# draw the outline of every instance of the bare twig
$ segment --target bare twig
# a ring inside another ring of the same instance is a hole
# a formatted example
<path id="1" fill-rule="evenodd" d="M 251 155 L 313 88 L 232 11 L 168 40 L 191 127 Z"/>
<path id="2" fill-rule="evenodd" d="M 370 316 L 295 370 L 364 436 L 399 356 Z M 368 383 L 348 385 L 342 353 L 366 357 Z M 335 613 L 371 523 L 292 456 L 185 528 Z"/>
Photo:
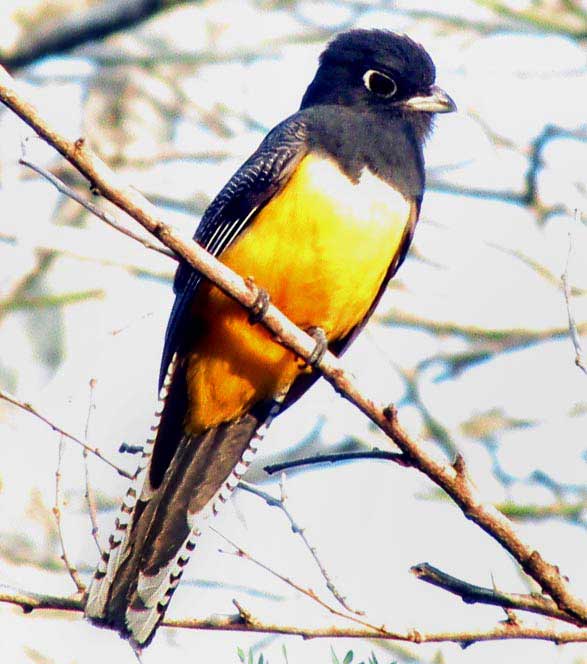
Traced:
<path id="1" fill-rule="evenodd" d="M 573 237 L 572 230 L 569 228 L 568 237 L 568 249 L 564 272 L 561 277 L 567 312 L 570 337 L 574 347 L 575 353 L 575 365 L 585 374 L 587 374 L 587 367 L 583 355 L 583 351 L 577 327 L 572 310 L 571 303 L 571 289 L 569 283 L 569 266 L 573 248 Z M 575 222 L 578 226 L 580 222 L 580 213 L 578 209 L 575 209 Z"/>
<path id="2" fill-rule="evenodd" d="M 493 507 L 483 502 L 475 486 L 467 476 L 464 460 L 459 456 L 452 466 L 439 462 L 420 447 L 406 432 L 398 421 L 396 409 L 392 406 L 384 407 L 362 389 L 332 353 L 326 353 L 318 363 L 318 369 L 338 392 L 347 398 L 388 435 L 404 454 L 409 462 L 445 491 L 459 507 L 467 518 L 478 525 L 512 555 L 524 571 L 538 583 L 555 601 L 561 610 L 587 624 L 587 604 L 574 594 L 557 566 L 547 561 L 530 545 L 523 541 L 508 519 Z M 21 93 L 12 78 L 0 68 L 0 100 L 11 109 L 83 174 L 102 195 L 134 218 L 162 242 L 226 294 L 248 309 L 253 309 L 257 299 L 257 289 L 213 257 L 194 242 L 187 242 L 160 218 L 156 210 L 135 190 L 119 182 L 113 172 L 90 151 L 82 138 L 72 142 L 53 130 Z M 308 362 L 315 348 L 315 339 L 300 330 L 275 307 L 270 305 L 261 322 L 278 338 L 280 343 Z"/>
<path id="3" fill-rule="evenodd" d="M 337 463 L 352 460 L 371 459 L 375 459 L 392 461 L 403 466 L 410 466 L 409 462 L 403 453 L 389 452 L 375 448 L 369 451 L 345 452 L 318 455 L 264 466 L 263 470 L 270 475 L 297 467 L 327 463 Z"/>
<path id="4" fill-rule="evenodd" d="M 501 607 L 505 609 L 514 609 L 526 611 L 558 619 L 575 624 L 580 624 L 558 608 L 556 604 L 549 598 L 543 595 L 531 594 L 508 593 L 497 590 L 474 585 L 452 576 L 427 563 L 421 563 L 412 567 L 411 571 L 418 579 L 439 587 L 460 597 L 464 602 L 469 604 L 478 603 L 487 604 Z"/>
<path id="5" fill-rule="evenodd" d="M 97 519 L 97 510 L 94 491 L 90 479 L 88 457 L 88 450 L 83 448 L 83 456 L 85 480 L 85 491 L 84 495 L 88 507 L 88 511 L 92 528 L 91 533 L 99 553 L 101 556 L 102 550 L 98 537 L 99 529 Z M 88 409 L 84 431 L 84 438 L 88 440 L 89 429 L 92 413 L 95 408 L 94 391 L 96 381 L 93 377 L 89 382 L 89 400 Z"/>
<path id="6" fill-rule="evenodd" d="M 521 621 L 518 616 L 514 609 L 506 607 L 502 607 L 503 610 L 506 616 L 507 622 L 513 625 L 520 625 Z M 498 592 L 499 590 L 496 582 L 492 572 L 491 576 L 493 592 Z"/>
<path id="7" fill-rule="evenodd" d="M 285 515 L 289 523 L 293 533 L 299 535 L 305 547 L 309 551 L 326 583 L 328 589 L 339 603 L 347 610 L 358 615 L 364 615 L 364 611 L 358 611 L 349 606 L 346 597 L 342 595 L 333 582 L 325 566 L 322 562 L 317 551 L 316 547 L 309 542 L 305 529 L 296 521 L 291 513 L 287 504 L 287 496 L 285 490 L 285 473 L 282 473 L 280 484 L 280 497 L 278 498 L 270 494 L 247 482 L 240 480 L 238 487 L 264 500 L 268 506 L 277 508 Z"/>
<path id="8" fill-rule="evenodd" d="M 114 469 L 120 475 L 128 479 L 132 479 L 132 474 L 125 470 L 109 459 L 97 448 L 92 446 L 66 431 L 52 421 L 29 403 L 20 400 L 0 388 L 0 398 L 33 415 L 46 424 L 56 432 L 69 439 L 100 459 Z"/>
<path id="9" fill-rule="evenodd" d="M 391 636 L 393 632 L 389 632 L 385 626 L 376 626 L 359 617 L 353 612 L 346 613 L 332 606 L 319 597 L 313 590 L 302 586 L 283 574 L 274 570 L 265 563 L 258 560 L 216 529 L 211 527 L 212 530 L 234 548 L 234 552 L 230 552 L 220 551 L 223 553 L 231 553 L 254 564 L 285 583 L 289 586 L 318 604 L 329 612 L 334 615 L 351 621 L 369 629 L 375 632 Z"/>
<path id="10" fill-rule="evenodd" d="M 61 193 L 74 200 L 87 210 L 116 230 L 138 242 L 148 249 L 158 252 L 177 261 L 177 256 L 171 251 L 165 247 L 154 244 L 147 239 L 136 234 L 122 225 L 110 214 L 87 200 L 66 184 L 61 180 L 47 170 L 24 157 L 20 157 L 19 163 L 31 169 L 47 180 Z"/>
<path id="11" fill-rule="evenodd" d="M 64 442 L 64 438 L 62 434 L 59 436 L 58 459 L 55 475 L 55 503 L 52 511 L 55 518 L 61 549 L 61 558 L 66 568 L 76 587 L 79 594 L 83 594 L 86 588 L 73 562 L 70 561 L 65 544 L 62 527 L 61 518 L 62 499 L 61 494 L 61 472 Z"/>

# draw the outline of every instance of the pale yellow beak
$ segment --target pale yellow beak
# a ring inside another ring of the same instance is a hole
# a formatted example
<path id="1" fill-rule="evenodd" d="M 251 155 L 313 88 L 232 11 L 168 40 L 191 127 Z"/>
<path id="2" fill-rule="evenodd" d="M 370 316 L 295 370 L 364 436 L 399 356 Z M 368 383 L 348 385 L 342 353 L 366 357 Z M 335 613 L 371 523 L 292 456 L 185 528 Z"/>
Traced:
<path id="1" fill-rule="evenodd" d="M 453 100 L 444 90 L 435 85 L 430 88 L 428 96 L 415 96 L 408 99 L 401 105 L 410 110 L 433 113 L 447 113 L 457 111 L 457 106 Z"/>

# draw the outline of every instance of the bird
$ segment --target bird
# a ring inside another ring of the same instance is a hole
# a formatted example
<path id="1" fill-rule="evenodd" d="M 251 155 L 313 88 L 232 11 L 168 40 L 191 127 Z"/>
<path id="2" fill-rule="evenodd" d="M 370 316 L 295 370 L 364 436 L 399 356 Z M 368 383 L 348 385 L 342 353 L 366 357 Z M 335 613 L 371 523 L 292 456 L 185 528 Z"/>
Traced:
<path id="1" fill-rule="evenodd" d="M 456 111 L 454 100 L 435 83 L 435 65 L 424 47 L 407 36 L 380 29 L 353 29 L 334 36 L 320 56 L 317 70 L 304 94 L 298 111 L 274 127 L 211 202 L 194 234 L 195 241 L 238 274 L 250 278 L 260 293 L 256 318 L 186 263 L 180 263 L 174 279 L 175 300 L 169 318 L 161 361 L 157 421 L 145 446 L 134 481 L 125 495 L 106 549 L 98 564 L 87 596 L 85 614 L 94 623 L 115 629 L 139 651 L 151 642 L 201 534 L 235 488 L 272 420 L 297 400 L 320 377 L 315 365 L 327 348 L 339 357 L 362 330 L 389 282 L 406 257 L 419 216 L 425 185 L 423 147 L 433 128 L 435 114 Z M 316 351 L 307 363 L 279 343 L 259 321 L 269 300 L 316 340 Z"/>

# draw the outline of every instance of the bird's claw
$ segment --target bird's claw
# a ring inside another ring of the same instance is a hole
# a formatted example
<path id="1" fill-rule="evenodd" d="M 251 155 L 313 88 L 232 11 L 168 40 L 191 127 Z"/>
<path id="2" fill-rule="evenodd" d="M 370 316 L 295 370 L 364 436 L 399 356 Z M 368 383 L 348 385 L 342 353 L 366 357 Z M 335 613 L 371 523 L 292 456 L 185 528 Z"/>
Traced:
<path id="1" fill-rule="evenodd" d="M 255 299 L 249 311 L 249 322 L 252 324 L 256 324 L 262 321 L 266 314 L 270 304 L 270 297 L 268 292 L 255 284 L 252 278 L 248 278 L 246 281 L 248 287 L 256 294 Z"/>
<path id="2" fill-rule="evenodd" d="M 317 326 L 308 328 L 306 331 L 315 341 L 315 346 L 310 356 L 306 361 L 307 365 L 313 367 L 317 367 L 328 349 L 328 340 L 325 331 Z"/>

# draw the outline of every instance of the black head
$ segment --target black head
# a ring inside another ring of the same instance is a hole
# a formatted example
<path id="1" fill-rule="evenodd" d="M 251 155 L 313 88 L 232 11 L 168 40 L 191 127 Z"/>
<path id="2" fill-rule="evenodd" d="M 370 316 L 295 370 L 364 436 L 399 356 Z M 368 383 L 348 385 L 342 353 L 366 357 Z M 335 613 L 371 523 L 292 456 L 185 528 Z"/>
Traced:
<path id="1" fill-rule="evenodd" d="M 367 111 L 373 110 L 404 116 L 422 127 L 420 133 L 426 134 L 432 124 L 432 114 L 456 110 L 455 104 L 446 93 L 434 85 L 436 72 L 434 64 L 425 49 L 408 37 L 383 30 L 352 30 L 338 35 L 327 47 L 321 56 L 318 71 L 303 97 L 301 108 L 320 105 L 341 105 Z"/>

